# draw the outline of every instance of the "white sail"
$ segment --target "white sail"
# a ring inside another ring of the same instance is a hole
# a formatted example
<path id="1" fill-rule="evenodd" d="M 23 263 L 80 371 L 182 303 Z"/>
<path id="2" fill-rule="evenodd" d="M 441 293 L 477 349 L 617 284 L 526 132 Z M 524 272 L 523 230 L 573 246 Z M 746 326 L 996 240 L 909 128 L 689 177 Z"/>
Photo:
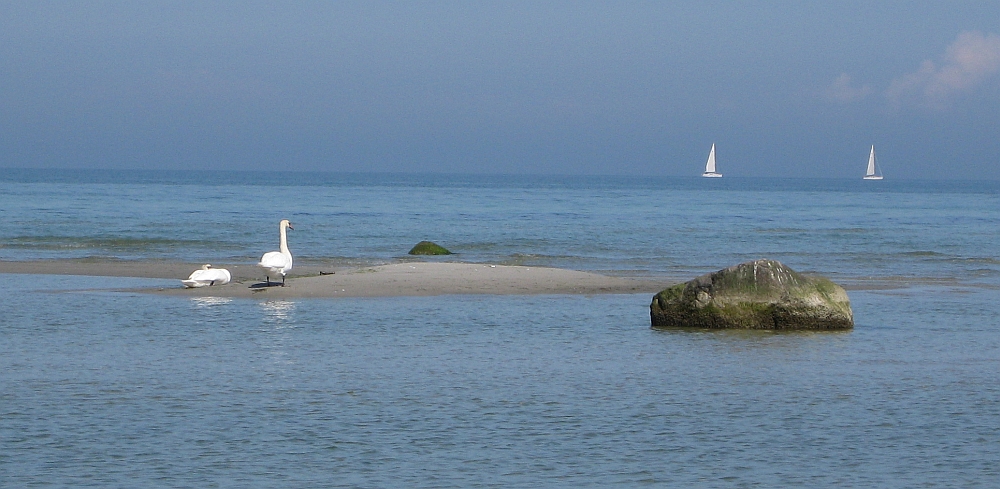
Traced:
<path id="1" fill-rule="evenodd" d="M 872 146 L 870 154 L 867 168 L 866 173 L 863 179 L 870 180 L 880 180 L 884 177 L 877 173 L 876 161 L 875 157 L 874 146 Z"/>
<path id="2" fill-rule="evenodd" d="M 716 172 L 716 165 L 715 146 L 713 142 L 710 152 L 706 165 L 706 169 L 702 176 L 705 177 L 722 177 L 722 174 Z"/>

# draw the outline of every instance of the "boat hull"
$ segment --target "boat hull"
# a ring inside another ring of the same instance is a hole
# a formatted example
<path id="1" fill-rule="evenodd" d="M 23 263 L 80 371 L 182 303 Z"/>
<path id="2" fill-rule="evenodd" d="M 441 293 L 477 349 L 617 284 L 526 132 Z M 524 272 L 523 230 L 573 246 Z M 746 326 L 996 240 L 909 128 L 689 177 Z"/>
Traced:
<path id="1" fill-rule="evenodd" d="M 864 175 L 863 180 L 882 180 L 883 178 L 882 176 L 872 175 L 870 176 L 865 176 Z"/>
<path id="2" fill-rule="evenodd" d="M 710 172 L 706 172 L 702 174 L 702 177 L 715 178 L 721 178 L 723 175 L 720 173 Z"/>

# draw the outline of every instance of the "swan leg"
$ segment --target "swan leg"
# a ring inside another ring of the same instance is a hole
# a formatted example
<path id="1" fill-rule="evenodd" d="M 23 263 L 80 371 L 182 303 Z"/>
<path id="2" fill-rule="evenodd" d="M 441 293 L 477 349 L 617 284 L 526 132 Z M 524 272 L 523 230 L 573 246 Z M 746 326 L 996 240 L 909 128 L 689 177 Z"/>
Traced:
<path id="1" fill-rule="evenodd" d="M 282 287 L 286 286 L 285 285 L 285 275 L 282 275 Z"/>
<path id="2" fill-rule="evenodd" d="M 215 281 L 213 281 L 215 280 L 211 281 L 209 285 L 212 286 L 216 285 L 215 284 Z"/>

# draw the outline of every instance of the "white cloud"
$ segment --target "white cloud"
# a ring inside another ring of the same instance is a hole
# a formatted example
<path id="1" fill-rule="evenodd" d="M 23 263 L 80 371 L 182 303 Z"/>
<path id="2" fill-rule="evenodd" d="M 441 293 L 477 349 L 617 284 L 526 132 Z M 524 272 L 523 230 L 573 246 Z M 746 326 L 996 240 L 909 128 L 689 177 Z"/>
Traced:
<path id="1" fill-rule="evenodd" d="M 872 93 L 872 88 L 868 85 L 863 85 L 859 87 L 851 87 L 852 81 L 850 76 L 845 73 L 841 73 L 827 89 L 825 93 L 828 99 L 837 102 L 848 103 L 860 100 Z"/>
<path id="2" fill-rule="evenodd" d="M 969 92 L 1000 73 L 1000 36 L 973 31 L 960 33 L 955 42 L 948 47 L 940 66 L 929 60 L 925 60 L 918 70 L 895 79 L 886 92 L 886 96 L 896 107 L 911 103 L 929 108 L 945 109 L 956 95 Z"/>

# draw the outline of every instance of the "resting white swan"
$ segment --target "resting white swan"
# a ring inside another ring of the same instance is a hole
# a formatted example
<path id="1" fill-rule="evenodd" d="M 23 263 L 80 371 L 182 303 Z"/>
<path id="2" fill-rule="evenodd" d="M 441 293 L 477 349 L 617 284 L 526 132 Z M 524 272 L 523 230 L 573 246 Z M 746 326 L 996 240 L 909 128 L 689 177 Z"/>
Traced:
<path id="1" fill-rule="evenodd" d="M 231 280 L 231 275 L 229 271 L 225 269 L 212 268 L 211 264 L 205 264 L 199 269 L 194 271 L 187 280 L 181 280 L 186 287 L 191 288 L 228 284 Z"/>
<path id="2" fill-rule="evenodd" d="M 258 264 L 270 272 L 266 276 L 267 285 L 270 285 L 269 277 L 270 273 L 280 274 L 282 277 L 282 286 L 284 286 L 285 275 L 292 267 L 293 262 L 292 257 L 287 245 L 286 228 L 295 230 L 287 219 L 282 219 L 279 224 L 279 233 L 280 237 L 279 244 L 279 251 L 272 251 L 264 254 Z"/>

